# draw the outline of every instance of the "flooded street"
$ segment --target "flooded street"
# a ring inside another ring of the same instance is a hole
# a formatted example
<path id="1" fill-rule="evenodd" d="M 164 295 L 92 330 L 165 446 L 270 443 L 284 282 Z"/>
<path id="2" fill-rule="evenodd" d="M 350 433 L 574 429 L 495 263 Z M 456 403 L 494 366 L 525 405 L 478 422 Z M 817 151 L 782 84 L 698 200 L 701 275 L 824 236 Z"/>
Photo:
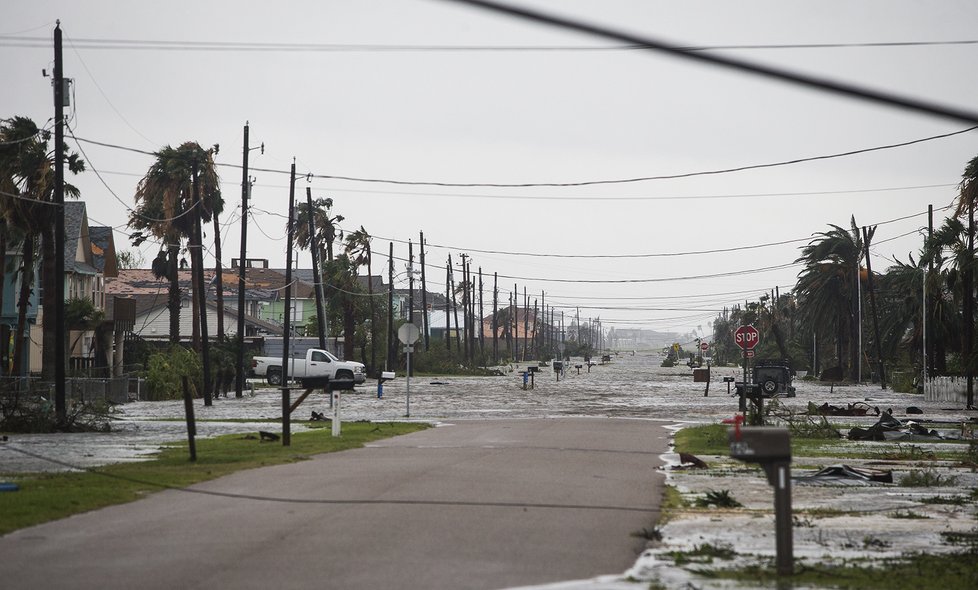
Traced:
<path id="1" fill-rule="evenodd" d="M 706 383 L 694 383 L 691 369 L 684 365 L 663 369 L 660 354 L 625 353 L 612 357 L 612 362 L 587 367 L 580 358 L 572 360 L 559 382 L 550 367 L 540 367 L 533 380 L 533 388 L 524 390 L 522 373 L 527 365 L 503 366 L 504 377 L 415 377 L 410 380 L 410 415 L 408 419 L 408 383 L 402 372 L 383 386 L 383 396 L 378 399 L 376 382 L 371 381 L 352 392 L 341 392 L 341 421 L 395 421 L 399 420 L 444 421 L 468 419 L 527 418 L 581 416 L 622 417 L 686 423 L 711 423 L 732 416 L 737 410 L 737 398 L 729 396 L 723 376 L 741 378 L 741 369 L 734 367 L 713 368 L 709 394 L 705 396 Z M 0 472 L 64 470 L 69 465 L 89 467 L 112 462 L 137 460 L 158 450 L 161 445 L 186 439 L 183 401 L 133 402 L 113 408 L 110 433 L 12 435 L 8 445 L 0 445 Z M 262 430 L 280 431 L 280 426 L 266 421 L 281 419 L 281 391 L 256 381 L 254 390 L 241 398 L 217 398 L 209 408 L 199 399 L 195 401 L 198 437 Z M 922 396 L 896 393 L 871 385 L 837 387 L 796 379 L 797 397 L 781 399 L 788 408 L 802 412 L 809 402 L 842 405 L 860 400 L 883 409 L 892 408 L 896 416 L 902 416 L 907 406 L 920 406 L 929 420 L 959 418 L 959 412 L 943 409 L 948 403 L 924 403 Z M 323 392 L 314 392 L 293 412 L 293 421 L 308 420 L 314 411 L 330 415 L 329 400 Z M 57 458 L 57 463 L 13 452 L 12 445 L 44 457 Z M 868 426 L 876 421 L 875 416 L 849 419 Z M 293 401 L 302 391 L 293 390 Z M 303 426 L 292 424 L 297 432 Z"/>
<path id="2" fill-rule="evenodd" d="M 578 358 L 559 380 L 549 367 L 541 367 L 533 379 L 533 388 L 523 389 L 522 366 L 503 367 L 503 377 L 417 377 L 410 379 L 410 418 L 408 412 L 408 380 L 402 375 L 384 384 L 381 398 L 373 381 L 340 397 L 341 420 L 457 422 L 475 420 L 565 417 L 615 417 L 658 421 L 676 429 L 688 424 L 715 423 L 736 414 L 738 398 L 728 395 L 724 377 L 741 378 L 741 369 L 734 367 L 713 368 L 708 396 L 705 383 L 694 383 L 690 367 L 663 368 L 658 354 L 621 354 L 588 370 Z M 795 480 L 793 486 L 795 556 L 799 563 L 830 562 L 837 559 L 894 557 L 917 551 L 951 551 L 955 548 L 942 539 L 949 532 L 967 533 L 975 528 L 975 505 L 924 504 L 922 498 L 965 494 L 978 486 L 978 474 L 949 462 L 932 462 L 926 466 L 952 475 L 945 485 L 925 488 Z M 774 557 L 772 491 L 760 472 L 723 456 L 705 456 L 709 470 L 666 470 L 667 482 L 689 501 L 715 490 L 730 490 L 744 508 L 711 510 L 679 509 L 660 529 L 662 541 L 651 543 L 628 572 L 543 587 L 590 590 L 636 588 L 634 581 L 658 580 L 673 588 L 692 582 L 696 588 L 728 588 L 730 583 L 702 578 L 673 563 L 670 552 L 687 551 L 704 544 L 736 547 L 737 559 L 717 567 L 753 564 Z M 111 432 L 59 435 L 11 435 L 9 441 L 0 445 L 0 472 L 48 471 L 91 467 L 113 462 L 142 460 L 165 444 L 186 440 L 183 402 L 134 402 L 114 408 Z M 949 402 L 924 402 L 923 396 L 883 390 L 877 385 L 837 386 L 796 379 L 797 396 L 779 400 L 792 412 L 804 412 L 809 402 L 841 406 L 860 401 L 905 421 L 910 405 L 922 410 L 921 419 L 936 422 L 940 431 L 951 435 L 970 414 Z M 280 390 L 259 384 L 242 398 L 218 398 L 210 408 L 195 400 L 198 437 L 263 430 L 278 432 L 282 401 Z M 838 457 L 796 457 L 791 471 L 795 478 L 839 461 L 855 466 L 883 466 L 893 471 L 894 481 L 920 466 L 911 461 L 883 459 L 875 461 Z M 294 412 L 293 421 L 307 420 L 314 411 L 331 415 L 327 395 L 316 391 Z M 933 452 L 953 443 L 851 443 L 853 449 L 889 447 Z M 868 416 L 832 418 L 832 424 L 867 427 L 878 421 L 872 410 Z M 676 455 L 666 455 L 667 463 L 678 464 Z"/>

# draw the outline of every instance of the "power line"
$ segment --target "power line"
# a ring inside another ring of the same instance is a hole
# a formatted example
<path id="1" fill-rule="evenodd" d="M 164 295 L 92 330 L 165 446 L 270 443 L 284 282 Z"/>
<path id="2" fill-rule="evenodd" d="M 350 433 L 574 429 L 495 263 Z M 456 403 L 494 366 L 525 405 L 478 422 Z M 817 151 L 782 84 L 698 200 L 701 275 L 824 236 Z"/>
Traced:
<path id="1" fill-rule="evenodd" d="M 499 52 L 612 52 L 649 50 L 648 45 L 635 43 L 590 46 L 582 45 L 478 45 L 360 44 L 288 43 L 213 41 L 180 41 L 137 39 L 77 38 L 71 41 L 77 49 L 113 49 L 177 51 L 246 52 L 408 53 L 447 52 L 474 52 L 478 53 Z M 973 45 L 978 44 L 978 40 L 962 39 L 956 40 L 819 43 L 690 45 L 675 47 L 681 51 L 698 52 L 724 50 L 758 50 L 923 47 Z M 51 42 L 48 37 L 12 35 L 0 35 L 0 45 L 11 47 L 38 48 L 48 48 Z"/>
<path id="2" fill-rule="evenodd" d="M 456 3 L 467 4 L 527 20 L 630 44 L 640 45 L 647 49 L 699 62 L 723 67 L 848 97 L 964 122 L 973 125 L 978 124 L 978 113 L 866 88 L 735 58 L 691 51 L 654 39 L 626 33 L 595 25 L 526 8 L 500 4 L 487 0 L 450 0 Z"/>
<path id="3" fill-rule="evenodd" d="M 374 184 L 388 184 L 406 186 L 425 186 L 483 188 L 579 187 L 584 186 L 627 184 L 650 181 L 668 180 L 725 174 L 750 170 L 785 166 L 814 161 L 833 159 L 908 146 L 963 134 L 978 129 L 978 124 L 971 127 L 952 132 L 901 142 L 840 152 L 780 161 L 701 171 L 616 179 L 605 179 L 570 182 L 503 183 L 483 182 L 463 182 L 423 181 L 330 175 L 309 173 L 305 177 L 312 179 L 336 180 Z M 75 141 L 82 141 L 108 148 L 119 149 L 151 156 L 157 156 L 155 152 L 77 137 Z M 267 168 L 248 167 L 250 171 L 289 175 L 292 171 Z M 242 165 L 233 163 L 216 163 L 216 166 L 240 169 Z"/>

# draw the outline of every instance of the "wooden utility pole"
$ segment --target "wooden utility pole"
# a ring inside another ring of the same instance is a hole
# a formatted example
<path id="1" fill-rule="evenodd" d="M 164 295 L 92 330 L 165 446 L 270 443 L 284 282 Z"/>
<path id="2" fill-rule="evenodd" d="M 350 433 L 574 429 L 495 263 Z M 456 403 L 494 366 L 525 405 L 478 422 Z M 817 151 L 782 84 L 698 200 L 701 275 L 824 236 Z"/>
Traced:
<path id="1" fill-rule="evenodd" d="M 311 188 L 307 186 L 306 191 L 307 216 L 314 286 L 317 321 L 317 331 L 320 348 L 325 349 L 326 345 L 325 313 L 323 285 L 323 274 L 320 267 L 319 254 L 319 246 L 315 230 L 313 207 L 311 192 Z"/>
<path id="2" fill-rule="evenodd" d="M 389 252 L 389 267 L 388 271 L 389 275 L 388 300 L 387 359 L 386 368 L 391 371 L 396 365 L 394 324 L 393 307 L 394 283 L 394 244 L 390 241 Z"/>
<path id="3" fill-rule="evenodd" d="M 483 326 L 484 311 L 483 304 L 483 275 L 481 265 L 478 269 L 478 289 L 479 293 L 478 302 L 479 309 L 478 326 L 478 337 L 480 353 L 483 358 L 483 363 L 485 356 L 485 342 Z"/>
<path id="4" fill-rule="evenodd" d="M 288 211 L 287 232 L 285 302 L 283 320 L 282 385 L 282 446 L 290 446 L 290 417 L 291 413 L 290 392 L 288 384 L 290 379 L 290 345 L 292 281 L 292 266 L 295 208 L 295 160 L 293 159 L 290 172 L 289 207 Z"/>
<path id="5" fill-rule="evenodd" d="M 430 332 L 426 281 L 425 258 L 425 242 L 423 232 L 420 232 L 420 238 L 419 242 L 420 250 L 420 255 L 419 259 L 421 267 L 421 285 L 422 307 L 422 332 L 424 340 L 424 349 L 426 352 L 430 350 Z"/>
<path id="6" fill-rule="evenodd" d="M 413 249 L 413 244 L 409 239 L 409 256 L 407 269 L 408 273 L 409 286 L 408 309 L 408 322 L 414 324 L 414 290 Z"/>
<path id="7" fill-rule="evenodd" d="M 243 130 L 243 153 L 241 207 L 240 252 L 238 273 L 237 312 L 237 339 L 235 385 L 235 398 L 243 398 L 244 372 L 245 301 L 247 248 L 247 235 L 248 201 L 251 185 L 248 175 L 249 151 L 249 125 L 247 121 Z"/>
<path id="8" fill-rule="evenodd" d="M 451 267 L 450 254 L 449 259 L 446 265 L 446 278 L 445 285 L 446 289 L 445 298 L 446 302 L 445 307 L 446 324 L 445 335 L 446 347 L 450 357 L 451 355 L 451 286 Z"/>
<path id="9" fill-rule="evenodd" d="M 451 254 L 449 254 L 448 259 L 449 279 L 448 277 L 449 290 L 451 294 L 451 304 L 453 312 L 456 338 L 456 351 L 461 353 L 462 348 L 459 340 L 460 336 L 459 332 L 458 311 L 456 296 L 455 292 L 454 277 L 451 258 Z"/>
<path id="10" fill-rule="evenodd" d="M 470 362 L 471 358 L 469 331 L 468 291 L 468 280 L 466 270 L 467 266 L 466 263 L 467 253 L 460 254 L 462 270 L 462 281 L 460 286 L 463 287 L 462 299 L 463 317 L 463 357 L 466 363 Z"/>
<path id="11" fill-rule="evenodd" d="M 206 286 L 204 279 L 201 221 L 202 207 L 200 196 L 198 177 L 198 162 L 196 154 L 192 162 L 192 189 L 194 206 L 193 219 L 193 243 L 190 249 L 191 256 L 194 261 L 193 268 L 197 285 L 197 301 L 199 312 L 200 333 L 201 341 L 201 353 L 203 369 L 204 406 L 212 406 L 212 379 L 209 350 L 208 329 L 207 323 Z"/>
<path id="12" fill-rule="evenodd" d="M 493 365 L 499 365 L 498 350 L 498 273 L 494 271 L 493 300 L 493 307 L 492 324 L 493 340 L 492 344 L 493 354 Z"/>
<path id="13" fill-rule="evenodd" d="M 56 303 L 53 316 L 56 334 L 55 351 L 55 413 L 58 426 L 64 426 L 67 422 L 66 397 L 66 344 L 64 288 L 64 235 L 65 231 L 64 208 L 64 105 L 65 99 L 63 69 L 62 31 L 58 19 L 54 32 L 54 65 L 53 80 L 54 86 L 55 122 L 54 169 L 55 167 L 54 201 L 56 208 L 54 237 L 55 271 L 56 280 L 51 281 L 55 288 L 54 296 Z M 23 342 L 17 342 L 17 347 L 24 346 Z"/>
<path id="14" fill-rule="evenodd" d="M 973 262 L 975 258 L 974 241 L 975 228 L 974 207 L 974 198 L 968 194 L 968 258 L 969 263 L 966 267 L 963 282 L 965 299 L 964 300 L 964 344 L 963 349 L 967 380 L 967 391 L 966 409 L 974 409 L 974 350 L 973 352 L 975 323 L 974 314 L 974 277 Z"/>

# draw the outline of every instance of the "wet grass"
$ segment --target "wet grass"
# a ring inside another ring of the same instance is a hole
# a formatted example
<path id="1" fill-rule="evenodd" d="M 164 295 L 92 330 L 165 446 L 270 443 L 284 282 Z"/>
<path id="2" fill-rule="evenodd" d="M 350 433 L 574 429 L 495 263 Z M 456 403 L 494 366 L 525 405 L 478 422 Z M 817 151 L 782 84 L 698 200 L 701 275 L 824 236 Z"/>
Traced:
<path id="1" fill-rule="evenodd" d="M 243 470 L 304 460 L 313 455 L 361 447 L 368 442 L 425 429 L 429 425 L 418 423 L 376 423 L 356 422 L 343 424 L 342 437 L 335 438 L 320 424 L 310 423 L 311 431 L 291 434 L 291 446 L 286 447 L 279 443 L 261 442 L 256 435 L 235 434 L 196 440 L 197 462 L 190 462 L 186 442 L 166 448 L 150 461 L 117 464 L 76 472 L 36 474 L 4 474 L 2 480 L 18 484 L 20 491 L 0 493 L 0 535 L 25 527 L 112 505 L 134 501 L 148 494 L 165 489 L 181 488 Z"/>
<path id="2" fill-rule="evenodd" d="M 942 440 L 942 446 L 951 446 L 956 448 L 933 451 L 917 445 L 897 442 L 861 442 L 857 444 L 845 439 L 806 438 L 802 436 L 791 436 L 792 455 L 804 457 L 843 457 L 857 459 L 904 461 L 908 460 L 929 461 L 963 461 L 967 459 L 972 450 L 967 441 Z M 712 424 L 683 428 L 675 434 L 675 451 L 697 455 L 729 455 L 728 431 L 730 426 L 723 424 Z"/>
<path id="3" fill-rule="evenodd" d="M 952 588 L 978 588 L 978 569 L 974 565 L 978 555 L 975 550 L 948 554 L 915 554 L 878 561 L 873 566 L 857 560 L 835 564 L 820 564 L 796 567 L 795 575 L 779 577 L 771 564 L 767 564 L 733 569 L 715 569 L 697 568 L 696 573 L 707 578 L 736 580 L 758 586 L 785 588 L 835 588 L 877 590 L 946 590 Z"/>

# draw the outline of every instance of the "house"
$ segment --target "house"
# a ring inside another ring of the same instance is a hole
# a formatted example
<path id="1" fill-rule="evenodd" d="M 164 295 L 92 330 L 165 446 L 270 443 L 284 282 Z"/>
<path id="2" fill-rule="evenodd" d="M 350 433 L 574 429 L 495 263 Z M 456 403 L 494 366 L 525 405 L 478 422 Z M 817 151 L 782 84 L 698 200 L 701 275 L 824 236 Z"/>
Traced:
<path id="1" fill-rule="evenodd" d="M 10 238 L 8 234 L 8 246 L 4 255 L 4 270 L 2 286 L 2 305 L 0 305 L 0 340 L 3 344 L 0 348 L 0 374 L 9 375 L 13 353 L 13 339 L 18 321 L 18 301 L 23 275 L 19 272 L 23 258 L 23 241 L 9 243 Z M 39 326 L 38 313 L 40 290 L 35 288 L 30 290 L 25 319 L 30 331 L 25 334 L 27 356 L 30 358 L 30 343 L 40 341 L 40 331 L 35 332 L 32 326 Z M 34 260 L 34 277 L 39 276 L 40 261 Z M 22 369 L 27 371 L 28 367 Z"/>
<path id="2" fill-rule="evenodd" d="M 134 317 L 132 333 L 147 340 L 169 340 L 170 334 L 168 300 L 169 280 L 157 278 L 150 269 L 123 269 L 118 271 L 118 276 L 106 280 L 106 291 L 113 297 L 131 299 L 134 303 Z M 260 289 L 246 289 L 245 338 L 249 339 L 268 334 L 281 335 L 281 326 L 264 321 L 247 311 L 260 309 L 261 297 L 270 297 L 269 291 Z M 179 270 L 178 277 L 181 292 L 180 339 L 189 340 L 193 332 L 191 270 Z M 223 323 L 225 332 L 223 336 L 235 337 L 237 333 L 237 300 L 235 293 L 225 293 L 225 301 Z M 222 335 L 217 333 L 217 303 L 210 294 L 207 301 L 208 336 L 216 338 Z M 213 284 L 214 271 L 205 271 L 204 276 L 205 283 Z"/>

